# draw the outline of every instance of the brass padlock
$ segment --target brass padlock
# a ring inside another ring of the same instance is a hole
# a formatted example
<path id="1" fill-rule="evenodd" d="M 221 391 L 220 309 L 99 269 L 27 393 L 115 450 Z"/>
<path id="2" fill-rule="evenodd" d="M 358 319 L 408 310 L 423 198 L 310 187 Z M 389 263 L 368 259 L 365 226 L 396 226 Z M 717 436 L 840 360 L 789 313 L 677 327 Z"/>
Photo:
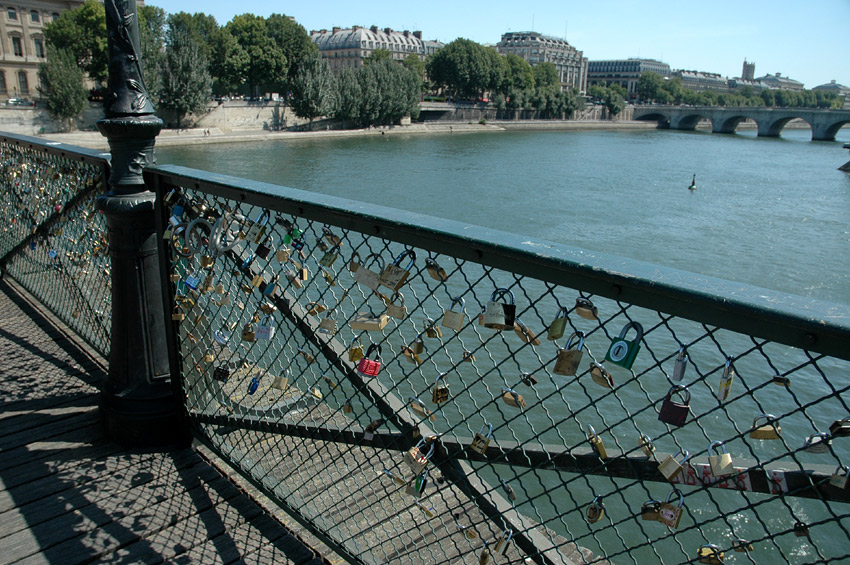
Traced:
<path id="1" fill-rule="evenodd" d="M 776 417 L 771 414 L 761 414 L 754 419 L 751 432 L 750 430 L 749 437 L 753 439 L 766 440 L 773 440 L 780 439 L 781 435 L 781 428 L 776 419 Z M 760 426 L 756 425 L 763 417 L 766 423 Z"/>
<path id="2" fill-rule="evenodd" d="M 436 510 L 432 507 L 427 507 L 423 505 L 417 500 L 414 504 L 423 511 L 427 518 L 434 518 Z"/>
<path id="3" fill-rule="evenodd" d="M 461 331 L 466 319 L 465 312 L 465 302 L 463 298 L 451 298 L 451 303 L 449 309 L 444 310 L 444 315 L 441 324 L 443 326 L 454 330 L 457 332 Z M 455 304 L 459 304 L 459 311 L 454 311 Z"/>
<path id="4" fill-rule="evenodd" d="M 422 364 L 422 360 L 420 356 L 416 353 L 412 347 L 406 346 L 402 346 L 401 351 L 402 355 L 411 363 L 415 365 Z"/>
<path id="5" fill-rule="evenodd" d="M 689 358 L 686 347 L 682 346 L 677 355 L 674 367 L 672 378 L 673 381 L 678 382 L 683 379 L 688 364 Z"/>
<path id="6" fill-rule="evenodd" d="M 203 361 L 206 363 L 211 363 L 215 361 L 215 355 L 211 352 L 209 351 L 205 353 L 203 357 Z"/>
<path id="7" fill-rule="evenodd" d="M 520 408 L 522 411 L 526 406 L 526 402 L 522 396 L 511 389 L 503 388 L 502 391 L 502 400 L 509 406 Z"/>
<path id="8" fill-rule="evenodd" d="M 520 372 L 520 381 L 527 386 L 532 387 L 539 383 L 536 377 L 530 373 L 526 372 Z"/>
<path id="9" fill-rule="evenodd" d="M 583 355 L 582 349 L 584 345 L 585 337 L 584 332 L 576 331 L 569 339 L 566 348 L 560 349 L 557 354 L 557 359 L 553 371 L 556 375 L 573 376 L 577 374 L 578 367 Z M 572 350 L 574 337 L 579 339 L 575 349 Z"/>
<path id="10" fill-rule="evenodd" d="M 430 276 L 434 279 L 440 282 L 444 282 L 449 278 L 445 270 L 441 268 L 437 262 L 430 257 L 426 259 L 426 269 Z"/>
<path id="11" fill-rule="evenodd" d="M 540 345 L 540 341 L 532 330 L 525 324 L 522 321 L 519 317 L 516 317 L 513 328 L 518 337 L 525 343 L 529 343 L 533 345 Z"/>
<path id="12" fill-rule="evenodd" d="M 392 264 L 386 266 L 381 272 L 379 278 L 380 284 L 397 292 L 402 287 L 409 276 L 411 268 L 414 266 L 416 255 L 413 250 L 409 249 L 396 256 Z M 400 266 L 405 257 L 409 257 L 409 261 L 404 268 Z"/>
<path id="13" fill-rule="evenodd" d="M 591 446 L 598 456 L 603 460 L 608 458 L 606 449 L 602 440 L 595 432 L 595 430 L 592 425 L 588 425 L 588 429 L 589 431 L 587 435 Z"/>
<path id="14" fill-rule="evenodd" d="M 591 504 L 588 508 L 586 512 L 586 518 L 589 523 L 595 523 L 599 521 L 603 518 L 605 514 L 605 510 L 604 505 L 601 501 L 601 496 L 596 496 L 593 500 Z"/>
<path id="15" fill-rule="evenodd" d="M 364 354 L 362 346 L 359 343 L 355 346 L 356 337 L 351 342 L 349 346 L 348 353 L 348 358 L 351 363 L 356 363 L 363 358 Z"/>
<path id="16" fill-rule="evenodd" d="M 506 556 L 510 546 L 513 535 L 513 530 L 510 529 L 506 529 L 496 543 L 494 547 L 494 552 L 499 553 L 500 551 L 502 555 Z"/>
<path id="17" fill-rule="evenodd" d="M 731 455 L 727 451 L 723 442 L 719 441 L 715 441 L 710 443 L 708 450 L 709 455 L 708 458 L 712 474 L 716 477 L 726 476 L 734 472 Z M 722 448 L 722 453 L 717 451 Z M 714 450 L 714 455 L 711 454 Z"/>
<path id="18" fill-rule="evenodd" d="M 684 511 L 684 495 L 678 489 L 674 488 L 668 495 L 665 501 L 659 508 L 659 512 L 658 521 L 672 529 L 677 529 Z M 677 494 L 679 497 L 679 502 L 677 506 L 670 503 L 671 497 Z"/>
<path id="19" fill-rule="evenodd" d="M 282 264 L 288 262 L 290 258 L 291 254 L 291 249 L 288 247 L 281 247 L 275 252 L 275 257 L 278 262 Z"/>
<path id="20" fill-rule="evenodd" d="M 514 295 L 510 290 L 503 288 L 497 288 L 491 295 L 490 300 L 486 304 L 482 321 L 484 326 L 488 328 L 500 331 L 513 329 L 516 315 L 516 306 L 514 302 Z M 509 299 L 509 302 L 500 302 L 499 299 Z"/>
<path id="21" fill-rule="evenodd" d="M 319 332 L 327 334 L 332 334 L 336 333 L 337 329 L 337 321 L 332 317 L 333 313 L 329 313 L 328 315 L 321 319 L 318 329 Z"/>
<path id="22" fill-rule="evenodd" d="M 575 310 L 580 317 L 591 320 L 598 320 L 598 308 L 588 299 L 580 297 L 576 299 Z"/>
<path id="23" fill-rule="evenodd" d="M 547 340 L 554 341 L 561 338 L 565 333 L 568 320 L 568 309 L 565 307 L 561 307 L 552 323 L 550 325 L 547 331 Z"/>
<path id="24" fill-rule="evenodd" d="M 718 401 L 724 402 L 729 396 L 735 375 L 735 371 L 732 365 L 732 357 L 727 357 L 723 373 L 720 382 L 717 394 Z"/>
<path id="25" fill-rule="evenodd" d="M 180 310 L 176 305 L 171 316 L 172 321 L 183 321 L 185 318 L 185 314 L 181 311 Z"/>
<path id="26" fill-rule="evenodd" d="M 387 325 L 388 321 L 387 315 L 383 313 L 376 315 L 371 313 L 359 312 L 350 320 L 349 325 L 352 329 L 371 331 L 380 331 Z"/>
<path id="27" fill-rule="evenodd" d="M 638 445 L 644 454 L 648 458 L 652 458 L 656 449 L 650 437 L 645 434 L 640 434 L 638 442 Z"/>
<path id="28" fill-rule="evenodd" d="M 316 316 L 321 313 L 327 310 L 327 306 L 321 303 L 317 302 L 310 302 L 306 305 L 307 307 L 307 314 L 309 315 Z"/>
<path id="29" fill-rule="evenodd" d="M 514 490 L 507 481 L 501 480 L 502 486 L 506 493 L 506 494 L 511 501 L 516 501 L 517 497 Z"/>
<path id="30" fill-rule="evenodd" d="M 344 413 L 348 414 L 353 413 L 353 406 L 351 402 L 351 398 L 345 400 L 345 402 L 342 407 L 343 413 Z"/>
<path id="31" fill-rule="evenodd" d="M 675 454 L 667 456 L 658 466 L 659 471 L 667 479 L 671 481 L 681 472 L 685 463 L 689 458 L 689 454 L 687 450 L 678 450 Z M 683 457 L 681 461 L 677 461 L 675 457 L 681 454 Z"/>
<path id="32" fill-rule="evenodd" d="M 589 367 L 589 371 L 592 379 L 596 384 L 605 388 L 614 389 L 614 382 L 613 377 L 609 371 L 601 364 L 591 360 Z"/>
<path id="33" fill-rule="evenodd" d="M 850 468 L 846 467 L 843 465 L 839 465 L 830 479 L 829 484 L 832 486 L 842 490 L 846 489 L 850 481 Z"/>
<path id="34" fill-rule="evenodd" d="M 433 455 L 435 448 L 435 443 L 431 441 L 429 451 L 425 454 L 422 449 L 427 440 L 423 439 L 418 442 L 416 446 L 412 447 L 405 453 L 404 458 L 405 463 L 409 466 L 414 475 L 421 475 L 427 466 L 431 456 Z"/>
<path id="35" fill-rule="evenodd" d="M 386 305 L 386 314 L 391 317 L 399 319 L 404 319 L 407 313 L 403 295 L 397 291 L 392 294 L 392 295 Z M 401 303 L 396 303 L 397 298 Z"/>
<path id="36" fill-rule="evenodd" d="M 753 545 L 747 540 L 739 538 L 732 542 L 732 549 L 736 552 L 746 553 L 754 550 Z"/>
<path id="37" fill-rule="evenodd" d="M 464 350 L 462 354 L 462 360 L 465 362 L 473 362 L 475 361 L 475 357 L 473 353 L 467 350 Z"/>
<path id="38" fill-rule="evenodd" d="M 241 334 L 242 341 L 253 342 L 256 340 L 256 333 L 253 324 L 249 323 L 243 327 Z"/>
<path id="39" fill-rule="evenodd" d="M 212 267 L 214 263 L 214 258 L 211 256 L 205 254 L 201 256 L 200 263 L 202 268 L 208 268 Z"/>
<path id="40" fill-rule="evenodd" d="M 410 397 L 410 406 L 413 411 L 422 418 L 426 418 L 432 420 L 430 421 L 435 421 L 436 419 L 434 415 L 427 407 L 424 402 L 419 399 L 415 397 Z"/>
<path id="41" fill-rule="evenodd" d="M 699 547 L 698 552 L 698 562 L 713 565 L 718 565 L 723 564 L 724 554 L 716 544 L 707 544 Z"/>
<path id="42" fill-rule="evenodd" d="M 655 500 L 650 500 L 642 504 L 641 511 L 641 519 L 645 521 L 659 521 L 660 508 L 663 502 Z"/>
<path id="43" fill-rule="evenodd" d="M 327 251 L 322 257 L 319 261 L 319 264 L 324 267 L 328 267 L 332 266 L 337 259 L 339 255 L 339 246 L 334 246 Z"/>
<path id="44" fill-rule="evenodd" d="M 445 383 L 445 379 L 446 373 L 441 373 L 436 380 L 432 392 L 432 403 L 439 404 L 448 401 L 449 397 L 449 391 L 448 387 Z"/>
<path id="45" fill-rule="evenodd" d="M 424 342 L 421 338 L 417 337 L 414 341 L 410 347 L 412 351 L 415 355 L 420 355 L 424 353 L 426 348 Z"/>
<path id="46" fill-rule="evenodd" d="M 424 327 L 425 325 L 424 333 L 425 337 L 432 338 L 440 338 L 443 336 L 442 332 L 440 328 L 432 318 L 426 318 L 424 321 Z"/>
<path id="47" fill-rule="evenodd" d="M 485 424 L 475 436 L 470 446 L 472 450 L 484 455 L 485 452 L 492 438 L 493 426 L 485 423 Z M 488 431 L 484 436 L 485 429 Z"/>
<path id="48" fill-rule="evenodd" d="M 274 377 L 272 384 L 272 388 L 282 391 L 286 391 L 290 385 L 290 380 L 288 376 L 278 375 Z M 287 369 L 284 374 L 289 376 L 289 372 Z"/>
<path id="49" fill-rule="evenodd" d="M 801 521 L 796 521 L 793 527 L 794 536 L 799 537 L 807 537 L 809 533 L 809 527 Z"/>
<path id="50" fill-rule="evenodd" d="M 485 544 L 481 551 L 479 559 L 479 565 L 489 565 L 491 559 L 491 555 L 488 546 L 488 542 L 485 541 L 484 544 Z"/>

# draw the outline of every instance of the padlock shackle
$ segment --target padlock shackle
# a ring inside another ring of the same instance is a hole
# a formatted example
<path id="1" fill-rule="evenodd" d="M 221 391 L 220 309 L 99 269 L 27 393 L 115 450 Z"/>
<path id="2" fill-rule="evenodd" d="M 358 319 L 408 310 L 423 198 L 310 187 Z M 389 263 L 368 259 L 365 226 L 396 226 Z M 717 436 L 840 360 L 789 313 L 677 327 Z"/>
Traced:
<path id="1" fill-rule="evenodd" d="M 777 418 L 772 414 L 761 414 L 753 420 L 752 428 L 758 428 L 757 423 L 760 419 L 765 418 L 765 424 L 769 424 L 776 429 L 776 422 Z"/>
<path id="2" fill-rule="evenodd" d="M 676 363 L 687 363 L 689 359 L 686 346 L 682 345 L 680 348 L 676 358 Z"/>
<path id="3" fill-rule="evenodd" d="M 804 443 L 804 449 L 810 447 L 814 445 L 818 445 L 825 442 L 829 445 L 830 434 L 823 432 L 818 432 L 807 437 Z M 815 441 L 814 437 L 815 438 L 822 438 L 818 441 Z"/>
<path id="4" fill-rule="evenodd" d="M 726 448 L 724 442 L 720 441 L 714 441 L 709 444 L 708 451 L 709 455 L 711 455 L 712 450 L 719 455 L 718 448 L 722 448 L 722 453 L 724 454 L 728 453 Z"/>
<path id="5" fill-rule="evenodd" d="M 465 307 L 465 300 L 461 297 L 457 297 L 457 298 L 449 296 L 451 301 L 449 310 L 454 311 L 453 309 L 455 304 L 459 304 L 460 306 L 460 311 L 463 311 Z"/>
<path id="6" fill-rule="evenodd" d="M 555 318 L 555 319 L 564 318 L 568 318 L 568 314 L 569 310 L 567 307 L 560 307 L 557 312 Z"/>
<path id="7" fill-rule="evenodd" d="M 581 351 L 583 348 L 585 340 L 585 332 L 579 330 L 574 333 L 569 338 L 565 349 L 569 350 L 572 346 L 573 338 L 578 338 L 578 342 L 577 346 L 576 351 Z"/>
<path id="8" fill-rule="evenodd" d="M 482 436 L 485 429 L 486 427 L 488 430 L 487 434 L 486 434 L 485 438 L 489 438 L 492 436 L 493 430 L 493 425 L 488 423 L 485 423 L 479 432 Z"/>
<path id="9" fill-rule="evenodd" d="M 691 397 L 688 388 L 684 386 L 680 385 L 673 385 L 668 391 L 665 399 L 670 400 L 673 394 L 677 394 L 683 401 L 684 404 L 689 405 Z"/>
<path id="10" fill-rule="evenodd" d="M 630 329 L 634 329 L 637 335 L 634 341 L 635 343 L 639 343 L 642 339 L 644 334 L 643 326 L 639 323 L 635 321 L 630 321 L 622 328 L 619 335 L 619 339 L 624 340 L 626 335 Z"/>
<path id="11" fill-rule="evenodd" d="M 507 304 L 513 305 L 515 300 L 512 291 L 506 288 L 496 288 L 491 295 L 491 302 L 496 302 L 497 300 L 507 296 L 511 299 Z"/>
<path id="12" fill-rule="evenodd" d="M 404 257 L 409 256 L 410 260 L 406 267 L 403 268 L 408 271 L 412 268 L 415 263 L 416 255 L 414 250 L 408 249 L 399 254 L 394 260 L 392 264 L 399 267 Z"/>
<path id="13" fill-rule="evenodd" d="M 390 296 L 389 301 L 391 304 L 395 304 L 395 300 L 397 296 L 400 300 L 401 307 L 405 305 L 405 301 L 404 297 L 402 293 L 398 291 L 394 291 L 392 295 Z"/>
<path id="14" fill-rule="evenodd" d="M 507 393 L 511 394 L 516 402 L 518 403 L 519 401 L 519 394 L 514 391 L 513 389 L 507 388 L 502 388 L 502 393 L 503 395 Z"/>
<path id="15" fill-rule="evenodd" d="M 589 431 L 588 433 L 589 439 L 592 435 L 592 437 L 598 437 L 593 426 L 588 424 L 587 426 Z"/>
<path id="16" fill-rule="evenodd" d="M 270 220 L 271 214 L 270 210 L 265 209 L 258 215 L 257 219 L 252 223 L 257 224 L 259 223 L 262 226 L 266 226 Z"/>
<path id="17" fill-rule="evenodd" d="M 675 461 L 677 455 L 683 455 L 684 457 L 679 464 L 682 465 L 690 458 L 690 455 L 688 451 L 684 449 L 679 449 L 671 458 Z"/>
<path id="18" fill-rule="evenodd" d="M 678 494 L 679 498 L 679 508 L 683 507 L 684 503 L 684 496 L 682 492 L 677 488 L 673 488 L 667 496 L 665 502 L 669 504 L 671 498 L 674 494 Z"/>
<path id="19" fill-rule="evenodd" d="M 371 344 L 367 349 L 366 353 L 364 357 L 368 359 L 372 354 L 373 350 L 377 350 L 375 357 L 379 359 L 381 358 L 381 346 L 378 344 Z"/>
<path id="20" fill-rule="evenodd" d="M 194 251 L 197 255 L 201 253 L 205 247 L 210 251 L 213 252 L 213 247 L 210 246 L 213 242 L 213 238 L 214 226 L 204 218 L 198 217 L 188 223 L 185 229 L 184 238 L 187 248 L 189 246 L 193 232 L 199 226 L 205 226 L 207 229 L 207 245 L 204 245 L 199 237 L 197 244 L 194 248 Z"/>
<path id="21" fill-rule="evenodd" d="M 446 372 L 443 372 L 439 374 L 435 380 L 434 384 L 436 385 L 440 380 L 445 378 L 447 374 Z"/>
<path id="22" fill-rule="evenodd" d="M 428 442 L 426 438 L 422 438 L 416 445 L 417 450 L 418 449 L 427 443 L 430 443 L 430 449 L 426 455 L 424 455 L 425 459 L 429 460 L 434 453 L 436 441 L 432 441 Z M 411 399 L 420 403 L 424 409 L 426 408 L 425 403 L 418 399 L 414 397 L 410 397 Z M 420 454 L 422 451 L 420 448 Z"/>

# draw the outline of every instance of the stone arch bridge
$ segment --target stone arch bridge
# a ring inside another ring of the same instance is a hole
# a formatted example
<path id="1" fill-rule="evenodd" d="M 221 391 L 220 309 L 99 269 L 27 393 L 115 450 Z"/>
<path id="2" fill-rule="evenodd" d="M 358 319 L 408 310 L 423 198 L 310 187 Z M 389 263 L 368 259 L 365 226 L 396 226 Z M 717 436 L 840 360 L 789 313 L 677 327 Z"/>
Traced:
<path id="1" fill-rule="evenodd" d="M 635 106 L 633 120 L 657 121 L 660 128 L 693 131 L 702 119 L 708 119 L 712 124 L 712 133 L 735 133 L 737 126 L 746 119 L 752 119 L 758 125 L 758 137 L 778 137 L 787 123 L 797 117 L 807 122 L 811 127 L 813 140 L 834 141 L 838 130 L 843 126 L 850 123 L 850 111 L 845 109 L 841 110 L 794 108 L 724 107 L 692 106 Z"/>

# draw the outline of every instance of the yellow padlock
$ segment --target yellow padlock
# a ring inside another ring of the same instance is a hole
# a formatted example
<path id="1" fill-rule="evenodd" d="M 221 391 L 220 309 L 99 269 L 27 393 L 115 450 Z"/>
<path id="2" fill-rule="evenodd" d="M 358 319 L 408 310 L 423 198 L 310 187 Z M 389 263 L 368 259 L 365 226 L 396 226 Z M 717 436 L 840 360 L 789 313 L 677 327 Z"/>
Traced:
<path id="1" fill-rule="evenodd" d="M 726 450 L 725 445 L 720 441 L 715 441 L 710 443 L 708 450 L 709 456 L 708 458 L 712 474 L 716 477 L 728 475 L 734 472 L 731 456 Z M 722 448 L 722 454 L 717 450 Z M 711 454 L 714 450 L 714 455 Z"/>
<path id="2" fill-rule="evenodd" d="M 700 546 L 698 552 L 698 562 L 714 565 L 723 564 L 724 554 L 717 545 L 711 544 L 705 544 L 707 545 Z"/>
<path id="3" fill-rule="evenodd" d="M 687 450 L 679 450 L 673 455 L 669 455 L 658 465 L 659 472 L 671 481 L 681 472 L 685 463 L 689 458 L 689 454 Z M 677 455 L 682 455 L 683 458 L 680 462 L 675 459 Z"/>
<path id="4" fill-rule="evenodd" d="M 591 504 L 588 508 L 586 514 L 586 518 L 589 523 L 595 523 L 599 521 L 604 517 L 605 513 L 605 509 L 600 496 L 596 496 L 593 500 Z"/>
<path id="5" fill-rule="evenodd" d="M 590 442 L 591 446 L 600 458 L 604 460 L 608 458 L 606 449 L 601 438 L 595 433 L 595 430 L 592 425 L 588 425 L 589 431 L 587 435 Z"/>
<path id="6" fill-rule="evenodd" d="M 777 421 L 775 416 L 771 414 L 762 414 L 754 419 L 752 429 L 750 432 L 749 437 L 753 439 L 766 440 L 775 440 L 780 438 L 781 428 Z M 765 419 L 766 424 L 759 426 L 757 425 L 760 419 Z"/>

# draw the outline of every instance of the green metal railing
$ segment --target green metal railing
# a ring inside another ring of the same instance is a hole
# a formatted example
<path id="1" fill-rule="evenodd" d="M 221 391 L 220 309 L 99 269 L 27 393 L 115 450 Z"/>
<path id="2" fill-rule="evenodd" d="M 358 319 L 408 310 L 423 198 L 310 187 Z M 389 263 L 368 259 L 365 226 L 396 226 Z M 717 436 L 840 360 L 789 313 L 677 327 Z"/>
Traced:
<path id="1" fill-rule="evenodd" d="M 847 393 L 850 362 L 850 307 L 811 300 L 398 210 L 168 165 L 145 173 L 158 196 L 165 284 L 169 286 L 173 363 L 195 434 L 351 562 L 378 563 L 537 562 L 541 563 L 718 561 L 807 563 L 847 560 L 849 492 L 843 483 L 850 460 Z M 3 242 L 6 271 L 67 320 L 75 321 L 67 281 L 78 267 L 50 268 L 38 276 L 23 272 L 42 252 L 66 258 L 99 247 L 86 200 L 82 197 Z M 22 140 L 3 140 L 4 170 L 20 161 Z M 24 154 L 28 162 L 41 163 L 55 157 L 44 145 Z M 82 295 L 92 311 L 102 305 L 101 293 Z M 98 264 L 100 286 L 91 281 L 82 291 L 89 294 L 109 281 Z M 3 192 L 7 224 L 21 192 L 15 201 Z M 50 222 L 62 222 L 69 239 L 53 233 Z M 62 157 L 87 168 L 84 154 Z M 93 331 L 75 327 L 91 343 Z"/>

